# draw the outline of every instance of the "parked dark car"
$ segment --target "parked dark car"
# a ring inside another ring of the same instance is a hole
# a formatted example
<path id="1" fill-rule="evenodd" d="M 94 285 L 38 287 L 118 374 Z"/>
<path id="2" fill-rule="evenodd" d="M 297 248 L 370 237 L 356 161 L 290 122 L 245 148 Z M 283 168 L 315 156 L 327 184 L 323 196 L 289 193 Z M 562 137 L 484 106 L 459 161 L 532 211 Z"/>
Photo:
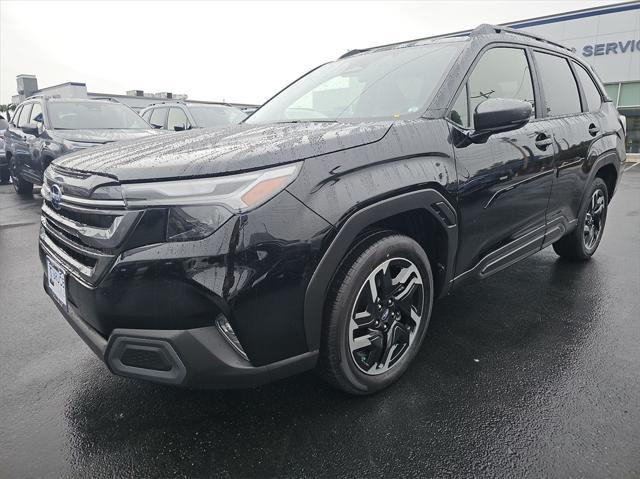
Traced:
<path id="1" fill-rule="evenodd" d="M 9 180 L 9 173 L 8 164 L 6 159 L 5 146 L 4 133 L 8 127 L 8 123 L 4 117 L 0 116 L 0 184 L 5 183 Z"/>
<path id="2" fill-rule="evenodd" d="M 40 96 L 27 99 L 18 106 L 5 133 L 6 151 L 6 159 L 14 188 L 18 194 L 31 194 L 34 184 L 40 185 L 43 180 L 43 172 L 54 159 L 62 155 L 90 147 L 127 139 L 134 139 L 158 134 L 129 107 L 116 101 L 85 99 L 66 99 Z"/>
<path id="3" fill-rule="evenodd" d="M 463 37 L 414 41 L 352 52 L 307 74 L 272 98 L 241 125 L 224 129 L 184 132 L 71 154 L 55 162 L 46 172 L 40 246 L 46 290 L 73 328 L 115 374 L 189 387 L 230 387 L 255 385 L 317 367 L 334 386 L 354 394 L 370 394 L 396 381 L 412 362 L 425 336 L 434 300 L 472 280 L 484 278 L 550 245 L 567 260 L 588 260 L 602 240 L 609 202 L 615 193 L 625 159 L 623 126 L 614 106 L 590 67 L 566 48 L 515 31 L 484 25 Z"/>
<path id="4" fill-rule="evenodd" d="M 164 102 L 152 105 L 142 110 L 139 114 L 155 128 L 173 131 L 182 131 L 195 128 L 224 127 L 237 124 L 246 118 L 247 114 L 235 107 L 224 105 L 216 105 L 177 101 L 173 102 Z"/>

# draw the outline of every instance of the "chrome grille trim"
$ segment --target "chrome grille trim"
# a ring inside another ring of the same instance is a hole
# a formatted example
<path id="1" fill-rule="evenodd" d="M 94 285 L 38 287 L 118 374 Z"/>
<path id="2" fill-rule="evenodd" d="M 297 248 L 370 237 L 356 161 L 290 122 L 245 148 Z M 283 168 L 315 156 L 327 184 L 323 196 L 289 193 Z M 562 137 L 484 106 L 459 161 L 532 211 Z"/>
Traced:
<path id="1" fill-rule="evenodd" d="M 117 180 L 94 174 L 72 174 L 58 168 L 53 169 L 49 168 L 45 174 L 45 179 L 41 192 L 44 199 L 42 206 L 40 238 L 40 243 L 44 253 L 50 255 L 61 264 L 67 272 L 83 283 L 91 287 L 97 284 L 115 262 L 127 237 L 144 213 L 143 209 L 126 209 L 124 198 L 112 199 L 92 199 L 91 196 L 97 188 L 105 186 L 118 186 Z M 59 204 L 53 205 L 51 201 L 51 186 L 54 182 L 61 187 L 62 193 Z"/>
<path id="2" fill-rule="evenodd" d="M 115 208 L 116 210 L 120 210 L 124 209 L 126 205 L 124 200 L 99 200 L 88 198 L 84 198 L 63 194 L 61 196 L 61 206 L 81 206 L 97 208 Z M 51 199 L 51 191 L 46 181 L 41 188 L 41 194 L 45 200 L 50 201 Z"/>
<path id="3" fill-rule="evenodd" d="M 137 221 L 142 212 L 140 211 L 119 211 L 115 216 L 110 228 L 100 228 L 83 224 L 71 219 L 65 217 L 51 208 L 45 203 L 43 203 L 42 212 L 47 221 L 51 221 L 55 226 L 76 237 L 84 244 L 93 248 L 113 250 L 122 244 L 128 232 Z M 105 214 L 105 211 L 95 210 L 90 210 L 92 214 Z"/>
<path id="4" fill-rule="evenodd" d="M 40 240 L 45 247 L 45 252 L 53 255 L 56 259 L 61 260 L 69 273 L 77 277 L 79 272 L 80 278 L 84 282 L 93 275 L 94 269 L 86 266 L 73 258 L 55 244 L 48 238 L 46 233 L 42 229 L 40 236 Z"/>

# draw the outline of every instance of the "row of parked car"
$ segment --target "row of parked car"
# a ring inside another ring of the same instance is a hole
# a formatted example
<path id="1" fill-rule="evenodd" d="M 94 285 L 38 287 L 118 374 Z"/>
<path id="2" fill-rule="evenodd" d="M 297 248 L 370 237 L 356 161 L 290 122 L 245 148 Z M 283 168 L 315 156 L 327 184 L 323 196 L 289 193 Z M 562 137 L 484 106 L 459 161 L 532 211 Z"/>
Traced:
<path id="1" fill-rule="evenodd" d="M 0 118 L 0 182 L 7 183 L 10 178 L 17 194 L 31 194 L 34 185 L 42 185 L 44 171 L 55 158 L 74 151 L 123 140 L 135 139 L 167 131 L 180 131 L 206 127 L 222 127 L 238 123 L 248 116 L 242 110 L 229 106 L 192 103 L 173 101 L 150 105 L 138 114 L 127 106 L 117 101 L 108 99 L 76 99 L 35 96 L 27 99 L 18 106 L 10 121 Z"/>

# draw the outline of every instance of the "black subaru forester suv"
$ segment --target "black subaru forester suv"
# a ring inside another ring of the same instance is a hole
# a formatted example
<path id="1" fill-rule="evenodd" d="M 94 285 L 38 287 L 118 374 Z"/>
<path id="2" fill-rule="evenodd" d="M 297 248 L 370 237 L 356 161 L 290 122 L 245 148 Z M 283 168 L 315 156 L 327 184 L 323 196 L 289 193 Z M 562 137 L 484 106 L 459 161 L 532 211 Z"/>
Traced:
<path id="1" fill-rule="evenodd" d="M 74 329 L 116 374 L 188 387 L 236 387 L 256 385 L 317 367 L 332 384 L 350 393 L 367 394 L 384 388 L 399 378 L 413 360 L 425 336 L 434 300 L 468 281 L 490 275 L 550 245 L 565 259 L 586 260 L 595 252 L 603 234 L 607 211 L 625 162 L 624 123 L 592 70 L 570 51 L 548 41 L 484 24 L 465 37 L 420 40 L 351 52 L 308 73 L 277 94 L 242 124 L 224 129 L 195 130 L 90 149 L 58 159 L 46 170 L 40 247 L 45 289 Z"/>

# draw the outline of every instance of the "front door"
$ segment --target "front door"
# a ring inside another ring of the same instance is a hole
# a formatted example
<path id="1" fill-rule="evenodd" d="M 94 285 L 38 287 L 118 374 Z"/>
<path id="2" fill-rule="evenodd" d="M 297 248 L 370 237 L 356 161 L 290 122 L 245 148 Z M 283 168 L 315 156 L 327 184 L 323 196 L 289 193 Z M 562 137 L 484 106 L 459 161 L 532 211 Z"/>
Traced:
<path id="1" fill-rule="evenodd" d="M 553 163 L 554 153 L 552 137 L 546 121 L 533 118 L 528 124 L 517 130 L 492 136 L 483 144 L 472 144 L 454 148 L 459 182 L 458 197 L 460 240 L 456 262 L 457 279 L 491 274 L 540 249 L 544 238 L 546 210 L 554 175 Z M 513 98 L 528 101 L 536 106 L 529 56 L 524 48 L 508 47 L 493 47 L 481 55 L 455 103 L 449 116 L 453 128 L 464 129 L 473 127 L 472 113 L 477 105 L 488 98 Z"/>

